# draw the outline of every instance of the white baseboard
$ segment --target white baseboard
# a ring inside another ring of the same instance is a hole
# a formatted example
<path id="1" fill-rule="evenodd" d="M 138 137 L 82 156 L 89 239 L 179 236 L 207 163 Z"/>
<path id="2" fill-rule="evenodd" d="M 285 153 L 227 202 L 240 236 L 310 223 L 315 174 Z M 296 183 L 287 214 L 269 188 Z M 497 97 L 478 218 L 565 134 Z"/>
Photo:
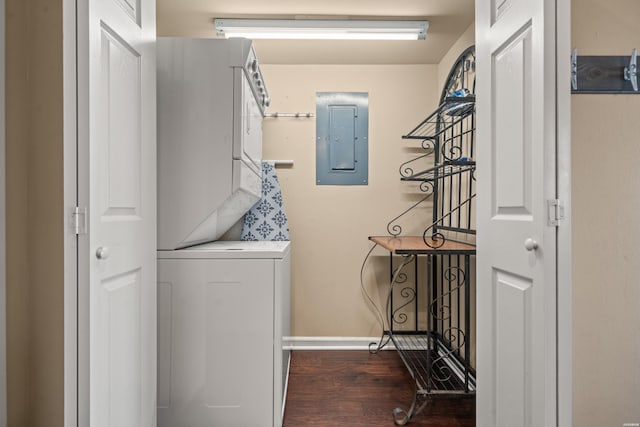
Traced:
<path id="1" fill-rule="evenodd" d="M 284 349 L 291 350 L 363 350 L 368 351 L 370 343 L 378 343 L 381 337 L 283 337 L 283 341 Z M 391 341 L 383 348 L 386 350 L 395 349 Z"/>

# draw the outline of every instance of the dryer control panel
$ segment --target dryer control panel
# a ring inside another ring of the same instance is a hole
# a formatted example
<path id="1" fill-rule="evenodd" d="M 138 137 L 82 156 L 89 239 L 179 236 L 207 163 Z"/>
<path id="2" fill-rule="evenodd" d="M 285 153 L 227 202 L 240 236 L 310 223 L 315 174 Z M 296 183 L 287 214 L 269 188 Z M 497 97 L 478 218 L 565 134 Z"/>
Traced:
<path id="1" fill-rule="evenodd" d="M 256 99 L 261 109 L 263 116 L 266 109 L 270 104 L 270 99 L 262 73 L 253 47 L 251 47 L 244 68 L 247 78 Z"/>

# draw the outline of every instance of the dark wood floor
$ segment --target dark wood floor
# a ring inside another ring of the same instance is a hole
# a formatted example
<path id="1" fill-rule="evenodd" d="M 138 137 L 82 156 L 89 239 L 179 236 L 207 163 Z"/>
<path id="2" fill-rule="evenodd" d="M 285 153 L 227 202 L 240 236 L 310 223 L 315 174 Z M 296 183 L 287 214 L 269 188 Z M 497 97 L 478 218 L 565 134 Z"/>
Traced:
<path id="1" fill-rule="evenodd" d="M 284 427 L 371 427 L 394 426 L 392 412 L 394 408 L 400 407 L 406 410 L 411 404 L 413 393 L 411 379 L 397 353 L 390 350 L 371 355 L 366 351 L 293 351 L 284 423 Z M 438 398 L 429 402 L 423 411 L 412 419 L 407 426 L 426 427 L 475 426 L 475 398 L 456 399 Z"/>

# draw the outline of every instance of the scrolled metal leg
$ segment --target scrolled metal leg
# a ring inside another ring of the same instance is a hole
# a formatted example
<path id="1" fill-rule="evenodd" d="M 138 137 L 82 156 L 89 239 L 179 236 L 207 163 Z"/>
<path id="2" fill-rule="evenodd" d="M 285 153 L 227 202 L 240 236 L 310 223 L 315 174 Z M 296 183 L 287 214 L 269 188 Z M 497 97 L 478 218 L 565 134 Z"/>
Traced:
<path id="1" fill-rule="evenodd" d="M 383 333 L 383 334 L 379 341 L 377 342 L 372 342 L 368 344 L 368 349 L 370 354 L 376 354 L 380 351 L 390 342 L 391 338 L 390 336 L 385 333 Z"/>
<path id="2" fill-rule="evenodd" d="M 424 408 L 429 401 L 428 396 L 421 394 L 419 391 L 417 382 L 414 382 L 414 388 L 413 400 L 411 405 L 408 411 L 402 410 L 404 409 L 398 407 L 393 410 L 393 417 L 395 425 L 406 425 L 411 419 L 415 415 L 419 414 Z"/>
<path id="3" fill-rule="evenodd" d="M 393 410 L 393 415 L 394 423 L 397 425 L 404 425 L 408 422 L 410 418 L 408 414 L 402 409 L 398 407 Z"/>

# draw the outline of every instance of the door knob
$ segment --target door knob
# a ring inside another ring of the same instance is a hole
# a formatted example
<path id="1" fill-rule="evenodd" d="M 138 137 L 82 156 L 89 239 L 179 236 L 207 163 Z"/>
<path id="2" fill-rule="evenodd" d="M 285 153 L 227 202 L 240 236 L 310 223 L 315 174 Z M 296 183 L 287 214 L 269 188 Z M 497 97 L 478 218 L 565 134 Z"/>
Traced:
<path id="1" fill-rule="evenodd" d="M 524 246 L 527 251 L 535 251 L 538 247 L 538 242 L 534 240 L 531 238 L 527 238 L 524 243 Z"/>
<path id="2" fill-rule="evenodd" d="M 102 247 L 97 248 L 96 253 L 96 258 L 102 260 L 104 260 L 108 258 L 110 254 L 108 247 L 104 247 L 100 246 Z"/>

